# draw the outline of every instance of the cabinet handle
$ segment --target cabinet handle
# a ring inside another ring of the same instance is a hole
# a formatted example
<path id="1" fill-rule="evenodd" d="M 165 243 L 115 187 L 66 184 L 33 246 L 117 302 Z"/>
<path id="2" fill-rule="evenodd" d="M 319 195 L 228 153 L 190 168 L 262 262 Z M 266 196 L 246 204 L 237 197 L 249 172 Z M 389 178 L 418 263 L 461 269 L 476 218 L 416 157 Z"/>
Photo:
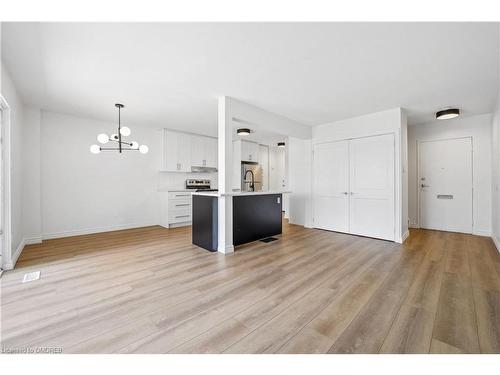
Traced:
<path id="1" fill-rule="evenodd" d="M 343 195 L 348 195 L 348 192 L 342 192 Z"/>
<path id="2" fill-rule="evenodd" d="M 175 197 L 188 197 L 191 195 L 187 194 L 176 194 Z"/>
<path id="3" fill-rule="evenodd" d="M 185 206 L 190 206 L 190 204 L 188 203 L 184 204 L 177 204 L 174 206 L 178 207 Z"/>
<path id="4" fill-rule="evenodd" d="M 182 215 L 178 216 L 175 216 L 175 218 L 181 218 L 188 217 L 191 215 Z"/>
<path id="5" fill-rule="evenodd" d="M 203 162 L 203 166 L 206 166 L 206 161 L 204 158 Z"/>
<path id="6" fill-rule="evenodd" d="M 177 163 L 177 170 L 180 170 L 180 163 Z"/>
<path id="7" fill-rule="evenodd" d="M 252 155 L 249 155 L 249 160 L 252 160 Z"/>

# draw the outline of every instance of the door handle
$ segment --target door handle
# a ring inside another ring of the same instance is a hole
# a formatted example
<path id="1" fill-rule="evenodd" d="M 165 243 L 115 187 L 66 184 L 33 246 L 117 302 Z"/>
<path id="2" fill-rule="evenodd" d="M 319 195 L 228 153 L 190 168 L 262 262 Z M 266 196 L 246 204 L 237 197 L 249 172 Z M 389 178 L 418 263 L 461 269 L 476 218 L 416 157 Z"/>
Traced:
<path id="1" fill-rule="evenodd" d="M 421 184 L 421 188 L 432 187 L 429 185 Z"/>

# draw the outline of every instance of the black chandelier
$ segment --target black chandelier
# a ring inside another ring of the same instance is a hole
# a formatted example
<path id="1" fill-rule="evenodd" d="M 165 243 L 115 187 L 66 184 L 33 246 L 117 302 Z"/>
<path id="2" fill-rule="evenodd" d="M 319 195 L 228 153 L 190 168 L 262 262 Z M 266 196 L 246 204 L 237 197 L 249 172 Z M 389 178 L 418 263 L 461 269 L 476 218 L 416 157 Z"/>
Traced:
<path id="1" fill-rule="evenodd" d="M 143 154 L 148 153 L 149 149 L 147 145 L 139 145 L 137 141 L 127 142 L 122 140 L 122 137 L 128 137 L 131 133 L 130 128 L 121 126 L 121 109 L 124 108 L 124 105 L 118 103 L 114 106 L 118 108 L 118 133 L 110 136 L 104 133 L 99 134 L 97 137 L 98 142 L 102 144 L 106 144 L 110 141 L 118 143 L 118 147 L 102 147 L 97 144 L 90 146 L 90 151 L 94 154 L 98 154 L 102 151 L 118 151 L 120 154 L 123 151 L 138 151 Z"/>

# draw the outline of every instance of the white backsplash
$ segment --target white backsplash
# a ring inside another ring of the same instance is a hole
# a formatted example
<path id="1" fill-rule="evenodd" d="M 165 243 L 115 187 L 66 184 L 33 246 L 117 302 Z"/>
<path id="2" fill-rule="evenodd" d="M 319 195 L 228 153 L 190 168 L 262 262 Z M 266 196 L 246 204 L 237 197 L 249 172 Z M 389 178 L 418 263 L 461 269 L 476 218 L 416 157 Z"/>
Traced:
<path id="1" fill-rule="evenodd" d="M 158 179 L 158 190 L 165 190 L 184 189 L 186 179 L 207 179 L 211 180 L 211 188 L 217 189 L 218 183 L 218 172 L 210 173 L 190 173 L 168 172 L 160 172 Z"/>

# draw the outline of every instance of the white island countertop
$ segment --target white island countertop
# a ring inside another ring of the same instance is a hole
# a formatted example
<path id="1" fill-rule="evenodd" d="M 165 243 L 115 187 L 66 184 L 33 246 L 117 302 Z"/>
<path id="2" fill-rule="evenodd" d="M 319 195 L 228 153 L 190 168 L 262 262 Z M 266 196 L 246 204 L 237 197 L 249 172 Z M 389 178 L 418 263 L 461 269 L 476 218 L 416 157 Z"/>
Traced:
<path id="1" fill-rule="evenodd" d="M 214 197 L 229 196 L 244 196 L 265 195 L 269 195 L 280 194 L 291 193 L 291 191 L 274 190 L 272 191 L 266 191 L 248 192 L 246 191 L 242 192 L 240 191 L 224 193 L 216 192 L 205 192 L 201 191 L 197 192 L 193 192 L 192 195 L 197 195 Z"/>

